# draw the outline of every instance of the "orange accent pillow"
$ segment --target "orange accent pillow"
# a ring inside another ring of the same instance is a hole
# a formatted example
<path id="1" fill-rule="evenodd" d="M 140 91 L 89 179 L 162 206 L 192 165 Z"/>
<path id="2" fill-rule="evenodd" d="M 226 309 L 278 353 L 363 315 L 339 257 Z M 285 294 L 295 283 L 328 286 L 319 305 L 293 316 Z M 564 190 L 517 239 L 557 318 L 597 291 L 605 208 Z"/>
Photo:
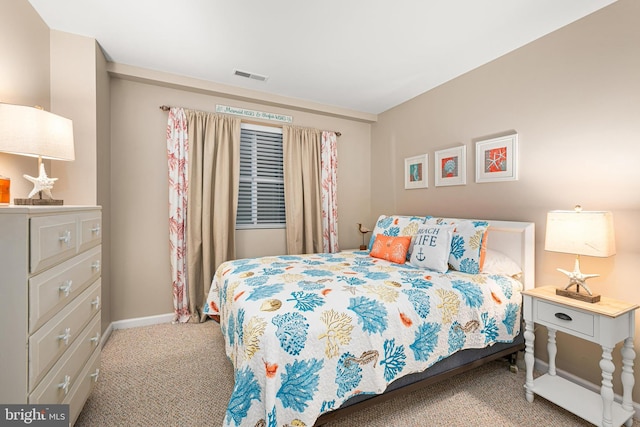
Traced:
<path id="1" fill-rule="evenodd" d="M 384 259 L 399 264 L 404 264 L 406 260 L 406 256 L 412 237 L 410 236 L 389 236 L 378 234 L 376 237 L 369 255 L 376 258 Z"/>
<path id="2" fill-rule="evenodd" d="M 479 267 L 479 271 L 482 272 L 484 267 L 486 256 L 487 244 L 489 229 L 487 229 L 483 235 L 482 239 L 480 252 Z"/>

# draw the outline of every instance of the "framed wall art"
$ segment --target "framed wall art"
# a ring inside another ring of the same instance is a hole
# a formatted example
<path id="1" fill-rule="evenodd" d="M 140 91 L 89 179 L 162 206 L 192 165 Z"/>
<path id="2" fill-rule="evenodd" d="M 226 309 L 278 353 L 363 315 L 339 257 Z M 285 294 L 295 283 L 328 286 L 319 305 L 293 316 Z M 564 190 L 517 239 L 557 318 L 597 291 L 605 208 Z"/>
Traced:
<path id="1" fill-rule="evenodd" d="M 405 158 L 404 179 L 405 185 L 405 189 L 428 188 L 428 154 L 424 154 L 412 157 Z"/>
<path id="2" fill-rule="evenodd" d="M 466 146 L 461 146 L 448 149 L 440 150 L 435 152 L 435 185 L 439 186 L 466 185 Z"/>
<path id="3" fill-rule="evenodd" d="M 513 135 L 504 136 L 476 142 L 476 182 L 479 183 L 509 181 L 518 180 L 518 134 L 511 134 Z"/>

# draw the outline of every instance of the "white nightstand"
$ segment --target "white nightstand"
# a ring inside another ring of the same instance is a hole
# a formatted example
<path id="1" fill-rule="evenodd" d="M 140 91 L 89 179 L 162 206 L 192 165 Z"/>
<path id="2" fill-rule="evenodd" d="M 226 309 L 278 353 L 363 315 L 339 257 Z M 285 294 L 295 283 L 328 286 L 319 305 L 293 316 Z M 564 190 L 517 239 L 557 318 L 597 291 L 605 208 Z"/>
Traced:
<path id="1" fill-rule="evenodd" d="M 634 412 L 632 394 L 634 384 L 633 365 L 635 354 L 633 343 L 636 305 L 604 297 L 597 303 L 588 303 L 561 296 L 555 294 L 555 287 L 548 286 L 533 289 L 523 292 L 525 329 L 526 397 L 529 402 L 533 401 L 534 393 L 552 402 L 596 425 L 605 427 L 625 425 L 632 426 Z M 602 383 L 600 395 L 556 375 L 555 357 L 557 352 L 556 339 L 557 330 L 598 344 L 603 348 L 602 358 L 599 365 L 602 371 Z M 533 379 L 534 358 L 534 322 L 546 326 L 548 331 L 548 346 L 549 364 L 548 373 Z M 612 350 L 620 341 L 625 341 L 621 351 L 623 362 L 621 377 L 623 388 L 622 404 L 613 401 L 612 379 L 615 367 L 612 361 Z"/>

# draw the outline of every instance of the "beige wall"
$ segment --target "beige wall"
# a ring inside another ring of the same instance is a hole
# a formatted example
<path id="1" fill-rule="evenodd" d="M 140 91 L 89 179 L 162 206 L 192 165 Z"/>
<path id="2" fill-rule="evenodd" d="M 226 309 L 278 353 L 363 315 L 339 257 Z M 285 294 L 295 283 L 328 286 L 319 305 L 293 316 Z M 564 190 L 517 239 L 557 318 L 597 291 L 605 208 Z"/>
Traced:
<path id="1" fill-rule="evenodd" d="M 115 77 L 111 83 L 111 155 L 112 173 L 111 188 L 112 279 L 111 298 L 113 320 L 117 320 L 169 313 L 173 311 L 169 263 L 168 228 L 167 218 L 168 200 L 166 155 L 166 133 L 167 113 L 160 110 L 159 105 L 179 106 L 206 111 L 215 111 L 216 104 L 221 104 L 294 116 L 294 125 L 339 131 L 343 134 L 338 140 L 338 163 L 339 240 L 341 248 L 353 248 L 358 246 L 361 239 L 356 224 L 369 217 L 370 193 L 368 178 L 370 174 L 370 125 L 360 120 L 353 120 L 291 108 L 228 98 L 186 88 L 181 90 L 165 87 L 172 76 L 164 76 L 164 84 L 150 84 Z M 244 231 L 238 233 L 238 257 L 285 254 L 284 229 L 272 230 Z M 200 83 L 193 81 L 193 88 Z"/>
<path id="2" fill-rule="evenodd" d="M 39 105 L 48 110 L 50 106 L 49 59 L 49 29 L 27 1 L 0 0 L 0 70 L 0 102 L 32 106 Z M 23 178 L 23 174 L 38 176 L 37 159 L 27 157 L 0 153 L 0 175 L 11 177 L 11 197 L 26 197 L 33 187 L 31 183 Z M 45 162 L 47 168 L 50 162 Z"/>
<path id="3" fill-rule="evenodd" d="M 640 289 L 637 285 L 637 266 L 640 259 L 640 139 L 640 1 L 621 0 L 604 9 L 380 115 L 372 130 L 372 213 L 370 225 L 380 213 L 424 214 L 531 221 L 536 223 L 536 276 L 538 285 L 561 285 L 567 280 L 555 267 L 573 269 L 573 256 L 544 252 L 545 212 L 555 209 L 569 209 L 579 203 L 587 210 L 612 210 L 614 215 L 617 241 L 617 255 L 607 259 L 582 257 L 582 272 L 603 274 L 589 282 L 594 292 L 640 304 Z M 475 140 L 513 130 L 519 134 L 519 181 L 475 184 Z M 596 384 L 600 383 L 598 361 L 602 352 L 597 346 L 558 334 L 558 367 L 585 378 Z M 467 186 L 434 187 L 434 151 L 462 144 L 467 145 Z M 403 190 L 403 158 L 423 153 L 430 155 L 429 189 Z M 544 356 L 546 333 L 538 333 L 536 357 Z M 640 383 L 640 370 L 636 369 L 636 384 Z M 639 401 L 640 389 L 636 386 L 635 401 Z M 616 361 L 618 372 L 621 367 L 618 355 Z M 616 391 L 620 392 L 620 384 L 616 379 Z M 640 341 L 636 335 L 636 353 Z"/>
<path id="4" fill-rule="evenodd" d="M 51 175 L 58 178 L 55 187 L 55 196 L 64 200 L 66 204 L 96 204 L 97 196 L 97 172 L 96 165 L 97 129 L 96 99 L 97 95 L 96 78 L 96 55 L 99 50 L 94 39 L 58 31 L 51 31 L 51 98 L 52 110 L 61 115 L 73 120 L 74 128 L 74 139 L 75 161 L 71 162 L 52 161 Z"/>

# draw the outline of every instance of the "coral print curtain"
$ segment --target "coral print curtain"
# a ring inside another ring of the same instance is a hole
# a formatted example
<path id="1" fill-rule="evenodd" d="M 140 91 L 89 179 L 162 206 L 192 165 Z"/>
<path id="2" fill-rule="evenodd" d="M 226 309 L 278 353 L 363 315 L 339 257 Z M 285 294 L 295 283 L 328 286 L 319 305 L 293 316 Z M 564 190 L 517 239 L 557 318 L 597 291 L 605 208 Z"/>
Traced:
<path id="1" fill-rule="evenodd" d="M 321 157 L 322 215 L 323 243 L 323 252 L 332 253 L 339 251 L 338 240 L 337 190 L 337 138 L 335 132 L 323 131 L 321 145 Z"/>
<path id="2" fill-rule="evenodd" d="M 187 270 L 186 265 L 186 236 L 185 231 L 186 225 L 188 173 L 188 144 L 187 121 L 183 108 L 171 108 L 169 112 L 167 130 L 167 147 L 169 194 L 169 219 L 171 274 L 175 321 L 184 322 L 188 321 L 190 317 L 188 302 L 188 293 L 186 287 Z"/>
<path id="3" fill-rule="evenodd" d="M 170 187 L 177 188 L 181 191 L 170 190 L 170 231 L 172 278 L 174 293 L 174 309 L 177 322 L 203 321 L 202 308 L 217 266 L 223 262 L 235 258 L 235 229 L 239 175 L 240 119 L 228 116 L 198 111 L 171 108 L 169 115 L 167 145 L 170 166 L 169 171 Z M 184 165 L 179 173 L 182 177 L 182 184 L 176 186 L 171 164 Z M 175 135 L 174 128 L 178 128 L 180 136 Z M 180 123 L 176 126 L 176 117 L 180 117 Z"/>
<path id="4" fill-rule="evenodd" d="M 289 126 L 283 126 L 283 160 L 287 254 L 330 252 L 338 252 L 336 178 L 337 158 L 335 132 L 324 132 L 314 129 Z"/>

